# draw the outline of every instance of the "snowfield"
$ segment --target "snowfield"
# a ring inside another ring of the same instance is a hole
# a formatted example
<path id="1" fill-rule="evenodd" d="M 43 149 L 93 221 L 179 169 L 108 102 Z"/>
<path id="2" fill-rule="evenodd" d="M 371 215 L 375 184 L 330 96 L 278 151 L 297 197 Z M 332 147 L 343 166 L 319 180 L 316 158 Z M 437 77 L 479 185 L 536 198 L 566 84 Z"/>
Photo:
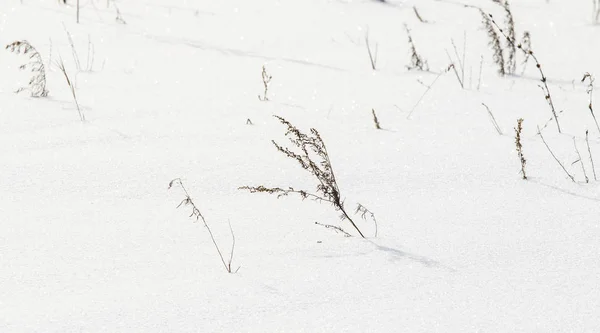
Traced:
<path id="1" fill-rule="evenodd" d="M 600 133 L 589 110 L 584 73 L 600 76 L 600 25 L 593 24 L 592 1 L 512 0 L 511 5 L 518 41 L 529 30 L 533 49 L 545 72 L 562 129 L 559 134 L 545 99 L 536 65 L 518 52 L 516 75 L 499 76 L 477 6 L 504 25 L 504 11 L 496 2 L 481 0 L 250 0 L 109 0 L 81 0 L 80 24 L 76 24 L 74 0 L 66 6 L 51 0 L 0 1 L 0 46 L 25 39 L 37 48 L 46 66 L 48 97 L 36 98 L 14 91 L 27 85 L 32 73 L 18 69 L 28 57 L 0 49 L 0 333 L 49 332 L 600 332 L 600 185 L 592 172 L 600 172 Z M 324 138 L 346 207 L 351 213 L 359 202 L 376 215 L 377 225 L 352 215 L 367 238 L 361 239 L 330 205 L 292 196 L 281 198 L 239 190 L 239 186 L 274 186 L 316 190 L 316 179 L 274 148 L 271 140 L 294 148 L 284 135 L 286 128 L 273 115 L 284 117 L 303 131 L 316 128 Z M 180 187 L 168 188 L 169 182 L 179 176 L 208 223 L 227 261 L 231 247 L 230 223 L 235 233 L 234 274 L 226 273 L 204 225 L 190 217 L 191 207 L 177 207 L 185 197 Z M 460 87 L 445 50 L 456 60 L 452 39 L 461 55 L 465 49 L 465 90 Z M 408 25 L 418 53 L 427 61 L 430 71 L 407 70 L 412 56 L 404 24 Z M 522 180 L 513 131 L 519 117 L 524 119 L 521 138 L 528 180 Z M 86 120 L 81 122 L 69 88 L 55 62 L 63 60 Z M 372 69 L 364 39 L 367 34 L 373 51 L 377 50 L 377 70 Z M 266 102 L 258 99 L 263 93 L 262 65 L 271 77 Z M 548 145 L 576 182 L 566 175 L 537 134 L 538 125 Z M 314 223 L 337 225 L 356 237 L 347 237 Z M 482 102 L 491 109 L 504 135 L 498 135 Z M 376 111 L 382 130 L 375 129 L 371 110 Z M 592 167 L 585 131 L 596 165 Z M 420 23 L 412 6 L 428 22 Z"/>

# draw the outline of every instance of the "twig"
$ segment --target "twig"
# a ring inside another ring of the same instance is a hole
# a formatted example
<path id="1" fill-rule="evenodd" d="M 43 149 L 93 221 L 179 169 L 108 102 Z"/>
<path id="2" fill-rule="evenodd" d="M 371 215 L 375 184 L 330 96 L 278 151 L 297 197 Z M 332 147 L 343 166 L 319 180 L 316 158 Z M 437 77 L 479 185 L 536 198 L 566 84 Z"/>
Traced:
<path id="1" fill-rule="evenodd" d="M 381 129 L 380 124 L 377 117 L 374 109 L 372 109 L 372 113 L 373 119 L 376 129 Z"/>
<path id="2" fill-rule="evenodd" d="M 345 237 L 352 237 L 352 235 L 347 232 L 341 228 L 341 227 L 328 224 L 322 224 L 318 222 L 315 222 L 315 224 L 326 228 L 328 229 L 332 229 L 343 234 L 344 234 Z"/>
<path id="3" fill-rule="evenodd" d="M 430 23 L 427 20 L 423 19 L 419 12 L 418 11 L 416 7 L 417 6 L 413 6 L 413 10 L 416 16 L 420 22 L 425 23 Z"/>
<path id="4" fill-rule="evenodd" d="M 554 154 L 546 142 L 542 134 L 538 125 L 538 131 L 537 133 L 541 138 L 543 142 L 547 149 L 550 153 L 554 159 L 560 166 L 563 170 L 574 183 L 575 183 L 575 180 L 573 176 L 568 172 L 564 166 L 558 159 Z"/>

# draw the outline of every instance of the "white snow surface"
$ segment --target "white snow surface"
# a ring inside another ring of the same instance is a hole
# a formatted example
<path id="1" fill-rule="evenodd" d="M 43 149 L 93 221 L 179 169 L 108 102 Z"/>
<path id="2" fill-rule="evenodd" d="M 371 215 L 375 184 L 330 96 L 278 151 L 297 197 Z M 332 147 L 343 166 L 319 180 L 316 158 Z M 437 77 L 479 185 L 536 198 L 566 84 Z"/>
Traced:
<path id="1" fill-rule="evenodd" d="M 101 0 L 81 0 L 81 23 L 76 24 L 74 0 L 66 6 L 51 0 L 0 0 L 0 46 L 26 39 L 40 51 L 47 68 L 48 98 L 13 92 L 27 83 L 31 74 L 18 69 L 27 57 L 0 50 L 0 332 L 600 332 L 600 183 L 594 180 L 584 132 L 600 168 L 600 134 L 589 111 L 586 84 L 580 82 L 585 72 L 600 75 L 600 26 L 592 24 L 592 1 L 512 0 L 518 39 L 525 30 L 531 32 L 533 48 L 546 74 L 563 131 L 559 134 L 553 121 L 534 64 L 519 53 L 517 75 L 498 76 L 478 10 L 463 5 L 481 6 L 503 25 L 503 10 L 492 1 L 252 0 L 117 0 L 125 25 L 115 21 L 116 7 Z M 326 143 L 346 207 L 352 212 L 359 202 L 374 212 L 378 222 L 378 237 L 372 223 L 353 216 L 368 238 L 346 237 L 314 223 L 333 224 L 357 235 L 330 205 L 293 197 L 280 198 L 238 190 L 241 185 L 258 185 L 315 189 L 316 179 L 275 149 L 271 140 L 288 145 L 284 127 L 272 115 L 282 116 L 303 130 L 318 129 Z M 189 207 L 176 208 L 184 197 L 180 188 L 167 189 L 170 180 L 180 177 L 211 227 L 227 259 L 231 244 L 229 221 L 235 233 L 234 275 L 226 273 L 204 225 L 189 217 Z M 453 72 L 443 73 L 450 63 L 445 50 L 455 57 L 451 38 L 461 54 L 466 36 L 465 89 L 461 89 Z M 410 54 L 404 24 L 408 24 L 418 51 L 429 63 L 430 72 L 407 70 Z M 522 140 L 529 180 L 522 180 L 513 131 L 518 118 L 524 118 Z M 80 122 L 70 91 L 55 63 L 61 57 L 72 78 L 86 121 Z M 536 131 L 543 125 L 544 138 L 577 182 L 572 182 L 548 152 Z M 272 76 L 267 102 L 260 101 L 262 65 Z M 372 70 L 365 45 L 365 33 L 378 52 L 377 70 Z M 505 135 L 497 134 L 482 103 L 489 105 Z M 65 29 L 70 32 L 82 69 L 78 71 Z M 575 151 L 575 140 L 590 180 L 587 184 Z M 383 130 L 374 129 L 371 110 L 375 109 Z M 429 23 L 419 22 L 413 11 L 414 5 Z"/>

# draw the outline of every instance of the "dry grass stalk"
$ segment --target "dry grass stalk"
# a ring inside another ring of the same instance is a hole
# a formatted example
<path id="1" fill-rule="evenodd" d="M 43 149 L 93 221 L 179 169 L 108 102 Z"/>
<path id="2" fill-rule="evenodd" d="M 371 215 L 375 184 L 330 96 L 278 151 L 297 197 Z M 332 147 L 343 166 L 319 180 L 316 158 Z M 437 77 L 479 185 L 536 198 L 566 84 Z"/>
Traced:
<path id="1" fill-rule="evenodd" d="M 411 60 L 410 65 L 406 66 L 408 70 L 418 69 L 419 70 L 425 71 L 429 70 L 428 64 L 420 55 L 417 51 L 412 37 L 408 25 L 404 24 L 405 29 L 407 33 L 408 39 L 411 55 Z"/>
<path id="2" fill-rule="evenodd" d="M 68 38 L 69 43 L 71 47 L 72 55 L 75 65 L 77 72 L 81 71 L 81 65 L 79 57 L 76 49 L 74 43 L 72 36 L 63 23 L 63 27 Z"/>
<path id="3" fill-rule="evenodd" d="M 81 122 L 85 121 L 85 116 L 80 107 L 77 98 L 75 88 L 71 80 L 70 79 L 63 62 L 62 58 L 59 55 L 59 61 L 56 62 L 56 64 L 59 69 L 63 74 L 70 89 L 77 109 Z"/>
<path id="4" fill-rule="evenodd" d="M 481 104 L 485 107 L 492 122 L 499 135 L 503 135 L 503 134 L 492 112 L 490 108 L 484 103 Z"/>
<path id="5" fill-rule="evenodd" d="M 590 160 L 592 168 L 594 179 L 596 181 L 598 180 L 597 177 L 595 170 L 594 161 L 592 155 L 591 149 L 589 143 L 588 134 L 588 130 L 586 130 L 586 142 L 588 150 Z"/>
<path id="6" fill-rule="evenodd" d="M 196 222 L 201 220 L 209 234 L 213 244 L 215 248 L 224 267 L 228 273 L 236 273 L 240 268 L 233 270 L 232 264 L 234 255 L 235 245 L 235 236 L 230 222 L 229 224 L 230 230 L 232 237 L 232 247 L 230 252 L 230 256 L 227 262 L 225 261 L 224 257 L 206 220 L 192 199 L 182 181 L 180 178 L 177 178 L 172 180 L 169 184 L 168 188 L 169 190 L 173 188 L 173 186 L 179 186 L 183 191 L 185 196 L 184 198 L 177 207 L 178 208 L 182 206 L 190 206 L 192 210 L 190 216 L 194 218 Z"/>
<path id="7" fill-rule="evenodd" d="M 326 202 L 331 204 L 335 210 L 341 212 L 340 219 L 349 221 L 361 237 L 365 237 L 361 231 L 346 211 L 340 190 L 332 167 L 330 158 L 324 142 L 318 131 L 312 127 L 309 134 L 303 133 L 292 124 L 283 118 L 278 116 L 273 116 L 287 127 L 286 136 L 294 146 L 300 150 L 300 152 L 296 152 L 273 141 L 272 141 L 277 150 L 289 158 L 294 160 L 305 170 L 316 178 L 318 183 L 316 187 L 316 192 L 312 193 L 304 190 L 298 190 L 292 187 L 286 189 L 277 187 L 253 186 L 243 186 L 238 189 L 249 191 L 251 193 L 261 193 L 274 194 L 279 198 L 293 194 L 298 195 L 303 199 L 310 199 L 320 202 Z"/>
<path id="8" fill-rule="evenodd" d="M 267 97 L 269 84 L 272 78 L 273 77 L 269 75 L 266 70 L 266 68 L 263 64 L 262 69 L 262 75 L 261 73 L 264 88 L 264 92 L 262 98 L 260 95 L 258 96 L 259 100 L 264 101 L 269 101 L 269 98 Z"/>
<path id="9" fill-rule="evenodd" d="M 584 164 L 579 151 L 577 147 L 576 141 L 575 137 L 573 137 L 573 141 L 576 153 L 577 153 L 578 159 L 578 160 L 573 163 L 575 163 L 580 162 L 586 183 L 589 183 L 589 179 L 586 172 Z"/>
<path id="10" fill-rule="evenodd" d="M 531 49 L 526 50 L 521 43 L 517 45 L 515 40 L 507 35 L 498 25 L 494 20 L 492 15 L 488 14 L 491 22 L 499 31 L 506 39 L 509 43 L 513 44 L 525 54 L 530 56 L 535 62 L 540 75 L 540 80 L 542 83 L 541 87 L 544 93 L 545 99 L 549 106 L 553 117 L 556 123 L 557 127 L 559 133 L 562 133 L 556 109 L 554 105 L 551 93 L 547 83 L 547 78 L 537 57 Z"/>
<path id="11" fill-rule="evenodd" d="M 127 23 L 124 19 L 116 3 L 113 0 L 113 4 L 114 6 L 116 11 L 116 15 L 117 15 L 115 19 L 116 22 L 122 24 L 127 24 Z M 107 6 L 108 8 L 108 4 L 107 2 Z"/>
<path id="12" fill-rule="evenodd" d="M 449 71 L 454 65 L 450 64 L 446 70 L 439 73 L 430 85 L 426 86 L 427 88 L 413 107 L 410 111 L 406 118 L 406 119 L 410 119 L 411 116 L 421 102 L 424 98 L 427 93 L 431 90 L 433 86 L 441 76 Z"/>
<path id="13" fill-rule="evenodd" d="M 585 73 L 581 81 L 583 84 L 586 80 L 588 81 L 588 85 L 586 91 L 589 96 L 589 101 L 588 108 L 590 111 L 598 130 L 600 133 L 600 126 L 599 126 L 593 110 L 593 96 L 594 84 L 594 80 L 593 76 L 589 73 Z"/>
<path id="14" fill-rule="evenodd" d="M 19 69 L 24 70 L 28 70 L 33 73 L 33 74 L 28 83 L 28 87 L 21 87 L 14 92 L 18 93 L 25 90 L 29 91 L 32 97 L 47 97 L 49 92 L 46 88 L 46 72 L 42 57 L 38 51 L 26 40 L 15 41 L 4 48 L 12 52 L 18 54 L 28 55 L 29 59 L 29 62 L 20 66 Z"/>
<path id="15" fill-rule="evenodd" d="M 547 149 L 550 153 L 554 159 L 560 166 L 562 169 L 572 181 L 572 182 L 576 182 L 575 181 L 574 177 L 570 174 L 564 166 L 552 151 L 547 143 L 544 138 L 539 127 L 538 126 L 538 131 L 537 133 L 541 138 L 543 142 Z"/>
<path id="16" fill-rule="evenodd" d="M 368 30 L 365 36 L 365 43 L 368 53 L 372 69 L 376 70 L 377 65 L 378 49 L 378 45 L 376 42 L 375 47 L 375 52 L 374 54 L 372 53 L 369 39 Z"/>
<path id="17" fill-rule="evenodd" d="M 522 179 L 526 180 L 527 178 L 525 169 L 526 163 L 526 159 L 524 158 L 522 145 L 521 142 L 522 126 L 523 118 L 521 118 L 517 120 L 517 126 L 515 129 L 515 137 L 516 149 L 518 153 L 518 156 L 520 160 L 521 168 Z"/>
<path id="18" fill-rule="evenodd" d="M 413 6 L 413 10 L 416 16 L 420 22 L 425 23 L 430 23 L 427 20 L 423 19 L 423 18 L 418 11 L 416 7 L 417 6 Z"/>
<path id="19" fill-rule="evenodd" d="M 381 129 L 380 124 L 377 117 L 374 109 L 372 109 L 372 113 L 373 119 L 375 126 L 376 129 Z"/>

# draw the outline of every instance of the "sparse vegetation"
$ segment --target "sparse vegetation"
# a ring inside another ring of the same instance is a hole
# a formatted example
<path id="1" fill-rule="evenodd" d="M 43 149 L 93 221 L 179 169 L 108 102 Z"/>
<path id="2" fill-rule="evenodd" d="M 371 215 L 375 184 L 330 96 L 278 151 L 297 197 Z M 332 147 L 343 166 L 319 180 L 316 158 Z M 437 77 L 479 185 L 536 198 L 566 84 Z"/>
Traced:
<path id="1" fill-rule="evenodd" d="M 556 109 L 554 105 L 551 93 L 547 83 L 547 78 L 537 57 L 531 49 L 526 50 L 521 44 L 516 45 L 516 41 L 505 33 L 502 28 L 500 28 L 493 18 L 492 14 L 488 14 L 489 18 L 489 22 L 493 25 L 492 30 L 495 26 L 499 31 L 506 39 L 509 43 L 514 45 L 526 55 L 529 55 L 535 62 L 540 75 L 540 80 L 542 83 L 542 91 L 543 89 L 545 99 L 549 106 L 553 117 L 556 123 L 557 127 L 559 133 L 562 133 Z"/>
<path id="2" fill-rule="evenodd" d="M 16 90 L 16 94 L 27 89 L 29 91 L 32 97 L 47 97 L 49 92 L 46 88 L 46 72 L 42 57 L 38 51 L 26 40 L 22 40 L 20 41 L 15 41 L 4 48 L 7 49 L 11 52 L 28 56 L 29 62 L 18 67 L 22 70 L 29 70 L 32 74 L 27 87 L 22 87 Z"/>

